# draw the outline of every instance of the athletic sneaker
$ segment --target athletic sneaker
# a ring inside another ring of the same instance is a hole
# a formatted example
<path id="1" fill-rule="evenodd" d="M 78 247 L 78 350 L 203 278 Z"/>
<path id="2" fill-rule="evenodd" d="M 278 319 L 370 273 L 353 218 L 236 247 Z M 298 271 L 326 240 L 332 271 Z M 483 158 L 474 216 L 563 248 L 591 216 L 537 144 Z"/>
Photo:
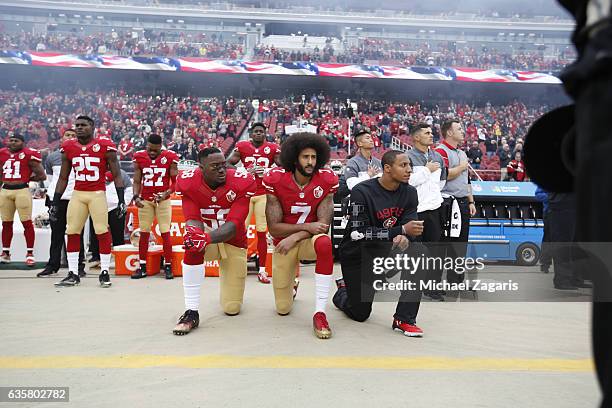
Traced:
<path id="1" fill-rule="evenodd" d="M 327 321 L 325 313 L 321 312 L 317 312 L 313 317 L 313 327 L 315 335 L 320 339 L 329 339 L 332 335 L 331 330 Z"/>
<path id="2" fill-rule="evenodd" d="M 4 250 L 0 256 L 0 263 L 11 263 L 10 256 L 9 252 L 5 251 Z"/>
<path id="3" fill-rule="evenodd" d="M 33 255 L 34 254 L 28 253 L 25 259 L 25 265 L 29 267 L 31 267 L 35 266 L 35 259 Z"/>
<path id="4" fill-rule="evenodd" d="M 405 335 L 409 337 L 423 337 L 423 331 L 415 324 L 410 324 L 406 322 L 401 321 L 395 318 L 392 325 L 393 330 L 401 332 Z"/>
<path id="5" fill-rule="evenodd" d="M 171 264 L 166 264 L 164 265 L 165 279 L 169 280 L 174 278 L 171 266 Z"/>
<path id="6" fill-rule="evenodd" d="M 183 335 L 187 334 L 192 330 L 199 326 L 199 315 L 198 311 L 190 310 L 186 310 L 182 316 L 178 320 L 177 324 L 173 330 L 173 334 L 178 335 Z"/>
<path id="7" fill-rule="evenodd" d="M 103 288 L 107 288 L 111 286 L 112 284 L 110 281 L 110 277 L 108 271 L 104 270 L 99 276 L 99 278 L 100 286 Z"/>
<path id="8" fill-rule="evenodd" d="M 258 271 L 257 277 L 258 281 L 263 284 L 269 284 L 271 283 L 270 279 L 265 271 L 260 271 L 259 273 Z"/>
<path id="9" fill-rule="evenodd" d="M 137 279 L 146 278 L 147 275 L 146 270 L 146 264 L 140 264 L 139 268 L 134 271 L 131 276 L 131 279 Z"/>
<path id="10" fill-rule="evenodd" d="M 57 287 L 70 287 L 75 286 L 80 284 L 80 280 L 79 276 L 70 271 L 69 272 L 67 276 L 67 277 L 60 281 L 53 284 Z"/>

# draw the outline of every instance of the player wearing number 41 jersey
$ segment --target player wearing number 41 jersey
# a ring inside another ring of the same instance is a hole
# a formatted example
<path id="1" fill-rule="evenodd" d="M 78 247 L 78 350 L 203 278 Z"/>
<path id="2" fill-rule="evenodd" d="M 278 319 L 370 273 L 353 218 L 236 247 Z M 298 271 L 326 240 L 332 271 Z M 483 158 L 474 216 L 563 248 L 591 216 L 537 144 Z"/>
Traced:
<path id="1" fill-rule="evenodd" d="M 13 223 L 15 211 L 18 211 L 20 220 L 23 226 L 27 249 L 25 264 L 33 267 L 35 263 L 33 252 L 35 237 L 34 229 L 31 218 L 32 212 L 32 198 L 28 186 L 29 181 L 42 181 L 47 179 L 41 164 L 41 157 L 38 151 L 24 147 L 24 138 L 20 135 L 16 135 L 9 138 L 8 147 L 0 149 L 0 163 L 2 163 L 2 171 L 1 176 L 2 188 L 0 192 L 0 216 L 2 220 L 2 253 L 0 257 L 0 263 L 10 263 L 10 250 L 13 234 Z"/>
<path id="2" fill-rule="evenodd" d="M 116 148 L 110 139 L 93 139 L 94 121 L 86 116 L 78 116 L 75 125 L 77 139 L 66 140 L 62 145 L 62 164 L 49 214 L 51 219 L 55 218 L 57 212 L 60 199 L 66 188 L 69 175 L 72 167 L 75 177 L 74 192 L 67 208 L 67 254 L 69 269 L 68 276 L 55 286 L 74 286 L 80 283 L 80 277 L 76 274 L 78 266 L 78 255 L 80 248 L 80 234 L 88 216 L 92 218 L 94 229 L 98 239 L 102 272 L 98 278 L 102 287 L 107 287 L 111 285 L 108 272 L 110 264 L 111 248 L 111 238 L 108 227 L 108 210 L 106 197 L 105 175 L 107 166 L 113 175 L 118 198 L 117 216 L 121 218 L 125 214 L 124 187 L 116 154 Z"/>
<path id="3" fill-rule="evenodd" d="M 198 154 L 199 167 L 195 170 L 183 171 L 177 179 L 177 190 L 183 197 L 182 206 L 186 224 L 184 237 L 185 251 L 183 266 L 183 283 L 186 312 L 182 315 L 173 331 L 177 335 L 184 335 L 199 325 L 200 286 L 204 275 L 204 260 L 218 260 L 220 269 L 220 301 L 224 312 L 228 315 L 237 315 L 241 308 L 247 271 L 246 258 L 247 241 L 245 223 L 249 208 L 249 201 L 256 191 L 256 180 L 248 173 L 231 169 L 226 171 L 226 160 L 218 148 L 206 148 Z"/>
<path id="4" fill-rule="evenodd" d="M 300 260 L 316 260 L 315 271 L 315 313 L 313 317 L 313 328 L 317 338 L 328 339 L 332 333 L 325 315 L 333 269 L 332 243 L 328 233 L 333 214 L 333 193 L 338 189 L 338 178 L 332 170 L 324 168 L 330 157 L 330 148 L 325 139 L 317 134 L 309 133 L 296 133 L 286 140 L 280 157 L 283 169 L 271 169 L 264 178 L 263 183 L 268 193 L 266 211 L 268 227 L 276 246 L 272 261 L 272 279 L 277 313 L 281 315 L 289 314 L 292 308 L 294 295 L 293 286 L 296 268 Z"/>
<path id="5" fill-rule="evenodd" d="M 132 279 L 146 278 L 146 263 L 149 246 L 149 238 L 153 221 L 156 217 L 163 243 L 164 255 L 164 267 L 166 279 L 173 279 L 171 267 L 172 245 L 169 230 L 170 230 L 172 207 L 170 197 L 174 191 L 176 182 L 178 157 L 175 152 L 168 150 L 162 150 L 162 138 L 156 134 L 151 134 L 148 138 L 147 146 L 145 151 L 140 151 L 134 154 L 134 202 L 138 209 L 138 219 L 140 232 L 139 247 L 140 268 L 131 275 Z"/>
<path id="6" fill-rule="evenodd" d="M 234 165 L 241 160 L 247 171 L 255 176 L 257 183 L 257 190 L 255 195 L 250 201 L 249 214 L 247 218 L 247 223 L 251 222 L 251 215 L 255 213 L 255 219 L 257 235 L 257 246 L 259 269 L 258 277 L 259 281 L 266 284 L 270 283 L 265 267 L 267 259 L 267 224 L 265 215 L 266 199 L 266 191 L 262 183 L 263 177 L 270 167 L 275 164 L 280 166 L 279 156 L 281 151 L 277 144 L 266 141 L 266 128 L 264 124 L 257 122 L 251 126 L 250 134 L 251 140 L 238 142 L 233 153 L 228 159 L 229 164 Z"/>

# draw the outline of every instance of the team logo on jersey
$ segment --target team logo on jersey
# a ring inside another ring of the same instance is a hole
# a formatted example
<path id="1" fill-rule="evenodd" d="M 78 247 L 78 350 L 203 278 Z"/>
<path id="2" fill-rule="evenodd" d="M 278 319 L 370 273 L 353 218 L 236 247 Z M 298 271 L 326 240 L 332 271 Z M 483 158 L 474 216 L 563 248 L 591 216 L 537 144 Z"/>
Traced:
<path id="1" fill-rule="evenodd" d="M 383 223 L 383 227 L 389 229 L 393 227 L 396 223 L 397 222 L 397 218 L 392 216 L 392 217 L 386 219 Z"/>
<path id="2" fill-rule="evenodd" d="M 165 165 L 167 163 L 167 159 L 164 157 L 162 157 L 160 161 L 161 161 L 161 164 Z"/>
<path id="3" fill-rule="evenodd" d="M 267 154 L 269 154 L 271 150 L 269 146 L 266 146 L 264 149 L 264 153 Z"/>
<path id="4" fill-rule="evenodd" d="M 211 200 L 213 203 L 217 201 L 217 199 L 214 195 L 213 197 L 212 195 Z"/>
<path id="5" fill-rule="evenodd" d="M 22 152 L 21 152 L 18 157 L 19 157 L 20 161 L 21 160 L 25 158 L 25 154 Z"/>
<path id="6" fill-rule="evenodd" d="M 92 148 L 92 149 L 94 152 L 98 152 L 100 149 L 100 145 L 98 144 L 94 144 Z"/>
<path id="7" fill-rule="evenodd" d="M 226 197 L 229 202 L 233 202 L 234 201 L 236 197 L 236 193 L 232 190 L 231 190 L 227 192 Z"/>
<path id="8" fill-rule="evenodd" d="M 323 194 L 323 190 L 321 186 L 317 186 L 313 191 L 314 197 L 318 199 L 319 198 L 321 198 Z"/>

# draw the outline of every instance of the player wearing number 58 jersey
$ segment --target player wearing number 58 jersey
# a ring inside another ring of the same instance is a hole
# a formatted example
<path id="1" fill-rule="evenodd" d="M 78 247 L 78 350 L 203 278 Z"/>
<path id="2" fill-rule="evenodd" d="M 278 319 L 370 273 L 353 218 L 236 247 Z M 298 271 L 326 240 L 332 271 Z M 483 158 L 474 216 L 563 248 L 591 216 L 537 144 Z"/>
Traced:
<path id="1" fill-rule="evenodd" d="M 35 263 L 33 252 L 35 237 L 34 229 L 31 218 L 32 212 L 32 198 L 28 186 L 29 181 L 45 181 L 46 176 L 41 164 L 41 156 L 38 151 L 24 147 L 24 138 L 20 135 L 15 135 L 9 138 L 8 147 L 0 149 L 0 163 L 2 163 L 2 171 L 0 178 L 2 185 L 0 192 L 0 216 L 2 220 L 2 253 L 0 257 L 0 263 L 10 263 L 10 250 L 13 234 L 13 222 L 16 209 L 23 226 L 27 249 L 25 264 L 33 267 Z"/>
<path id="2" fill-rule="evenodd" d="M 185 249 L 183 268 L 183 285 L 186 311 L 180 318 L 172 333 L 183 336 L 199 325 L 200 286 L 204 275 L 204 260 L 218 260 L 220 269 L 220 302 L 224 312 L 228 315 L 237 315 L 241 308 L 247 271 L 246 256 L 247 241 L 245 223 L 249 208 L 249 201 L 256 191 L 256 183 L 254 177 L 247 172 L 231 169 L 226 171 L 226 159 L 218 148 L 206 148 L 198 153 L 199 168 L 181 172 L 177 179 L 177 192 L 182 193 L 182 206 L 186 224 L 184 237 Z"/>
<path id="3" fill-rule="evenodd" d="M 265 267 L 267 258 L 267 242 L 266 235 L 267 224 L 265 215 L 266 199 L 266 191 L 262 183 L 263 178 L 265 174 L 273 164 L 280 165 L 279 157 L 281 149 L 277 144 L 266 141 L 266 128 L 264 124 L 257 122 L 252 125 L 250 131 L 251 141 L 240 141 L 236 144 L 234 152 L 228 159 L 228 163 L 234 165 L 240 161 L 242 162 L 247 171 L 255 176 L 257 183 L 257 190 L 255 195 L 250 201 L 249 214 L 247 218 L 247 224 L 251 219 L 251 215 L 255 213 L 255 219 L 257 235 L 257 245 L 259 269 L 258 277 L 259 281 L 266 284 L 270 283 Z"/>
<path id="4" fill-rule="evenodd" d="M 172 207 L 170 197 L 174 190 L 178 171 L 177 166 L 179 158 L 175 152 L 168 150 L 162 150 L 162 138 L 156 134 L 151 134 L 148 138 L 146 150 L 134 153 L 134 202 L 138 209 L 138 217 L 140 233 L 139 250 L 140 268 L 131 275 L 132 279 L 146 278 L 146 261 L 148 252 L 150 232 L 154 218 L 157 218 L 160 233 L 162 238 L 164 251 L 164 265 L 166 279 L 173 279 L 173 274 L 171 268 L 172 245 L 169 230 L 170 230 Z"/>
<path id="5" fill-rule="evenodd" d="M 93 139 L 94 121 L 86 116 L 78 116 L 75 122 L 75 127 L 77 138 L 65 141 L 62 145 L 62 164 L 52 203 L 50 209 L 50 218 L 55 217 L 61 197 L 65 190 L 71 169 L 74 173 L 75 179 L 74 191 L 67 209 L 67 255 L 69 267 L 69 273 L 67 277 L 55 285 L 58 286 L 74 286 L 80 283 L 80 279 L 76 273 L 78 266 L 78 255 L 80 248 L 80 234 L 88 216 L 91 216 L 99 244 L 101 268 L 102 272 L 98 278 L 102 287 L 107 287 L 111 285 L 108 272 L 110 264 L 111 248 L 111 238 L 108 227 L 108 209 L 106 197 L 105 175 L 107 166 L 113 175 L 118 198 L 117 216 L 121 217 L 125 214 L 124 187 L 116 154 L 116 147 L 110 139 Z"/>
<path id="6" fill-rule="evenodd" d="M 283 150 L 280 157 L 283 168 L 270 170 L 264 178 L 263 183 L 268 192 L 266 211 L 268 227 L 276 246 L 272 261 L 272 279 L 277 313 L 285 315 L 291 312 L 294 297 L 293 286 L 296 268 L 300 260 L 316 260 L 315 271 L 316 294 L 315 299 L 315 313 L 313 317 L 313 326 L 316 337 L 324 339 L 331 337 L 331 332 L 325 313 L 333 269 L 332 243 L 328 233 L 333 214 L 333 195 L 338 187 L 338 178 L 331 169 L 323 168 L 330 158 L 330 148 L 325 139 L 317 134 L 309 133 L 298 133 L 289 137 L 283 145 Z"/>

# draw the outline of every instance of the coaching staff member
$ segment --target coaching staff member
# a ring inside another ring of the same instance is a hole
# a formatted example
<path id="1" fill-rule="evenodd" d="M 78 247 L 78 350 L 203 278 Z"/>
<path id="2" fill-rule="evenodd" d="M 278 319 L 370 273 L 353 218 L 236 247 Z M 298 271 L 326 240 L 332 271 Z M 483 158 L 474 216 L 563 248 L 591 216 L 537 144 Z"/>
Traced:
<path id="1" fill-rule="evenodd" d="M 352 189 L 349 210 L 349 222 L 340 249 L 340 255 L 343 278 L 337 281 L 338 289 L 333 299 L 334 304 L 353 320 L 363 322 L 369 318 L 375 293 L 374 282 L 378 277 L 374 273 L 372 257 L 388 257 L 403 253 L 409 256 L 422 256 L 426 251 L 422 244 L 410 241 L 408 237 L 415 237 L 423 233 L 423 224 L 417 220 L 418 197 L 416 189 L 408 184 L 411 172 L 408 157 L 402 151 L 390 150 L 384 154 L 382 159 L 383 173 L 381 177 L 363 181 Z M 421 290 L 407 290 L 401 292 L 391 328 L 411 337 L 421 337 L 424 333 L 416 324 L 421 295 Z M 402 280 L 413 280 L 422 278 L 422 273 L 417 273 L 412 277 L 407 273 L 402 273 Z"/>

